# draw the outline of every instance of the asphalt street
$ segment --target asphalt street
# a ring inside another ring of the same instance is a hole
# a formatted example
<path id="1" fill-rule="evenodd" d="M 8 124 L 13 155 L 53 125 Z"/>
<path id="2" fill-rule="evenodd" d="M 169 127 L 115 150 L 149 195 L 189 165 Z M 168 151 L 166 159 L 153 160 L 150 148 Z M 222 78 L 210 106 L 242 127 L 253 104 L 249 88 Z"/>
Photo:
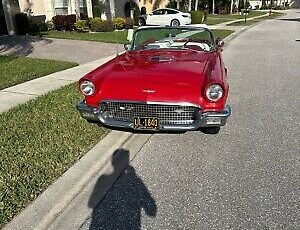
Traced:
<path id="1" fill-rule="evenodd" d="M 300 10 L 289 13 L 280 20 L 269 20 L 250 28 L 231 41 L 224 51 L 224 60 L 229 72 L 230 92 L 229 103 L 232 107 L 233 113 L 226 126 L 222 128 L 218 135 L 206 135 L 200 132 L 189 132 L 181 134 L 156 134 L 151 137 L 109 191 L 80 229 L 234 229 L 300 229 L 300 148 L 299 142 L 300 54 L 300 22 L 294 19 L 300 18 Z"/>

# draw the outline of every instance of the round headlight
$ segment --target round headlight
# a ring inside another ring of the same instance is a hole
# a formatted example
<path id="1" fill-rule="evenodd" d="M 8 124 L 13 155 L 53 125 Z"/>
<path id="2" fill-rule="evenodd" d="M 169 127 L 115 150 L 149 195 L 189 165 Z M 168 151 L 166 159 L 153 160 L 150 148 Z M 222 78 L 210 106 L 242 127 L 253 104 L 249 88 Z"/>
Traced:
<path id="1" fill-rule="evenodd" d="M 95 92 L 95 87 L 93 83 L 89 81 L 83 81 L 82 83 L 81 81 L 80 88 L 81 91 L 84 95 L 89 96 L 90 96 L 94 94 Z"/>
<path id="2" fill-rule="evenodd" d="M 223 94 L 223 90 L 221 86 L 217 84 L 213 84 L 209 86 L 206 91 L 206 97 L 211 101 L 215 102 L 222 98 Z"/>

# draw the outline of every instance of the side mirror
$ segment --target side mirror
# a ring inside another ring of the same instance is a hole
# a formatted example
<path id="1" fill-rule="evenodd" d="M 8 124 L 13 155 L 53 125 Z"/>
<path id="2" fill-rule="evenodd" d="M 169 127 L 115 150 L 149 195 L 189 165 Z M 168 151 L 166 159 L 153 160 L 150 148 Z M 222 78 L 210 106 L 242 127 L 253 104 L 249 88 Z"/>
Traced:
<path id="1" fill-rule="evenodd" d="M 133 39 L 134 30 L 132 29 L 128 29 L 128 31 L 127 40 L 131 42 Z"/>
<path id="2" fill-rule="evenodd" d="M 124 48 L 125 50 L 129 50 L 130 48 L 130 44 L 124 44 Z"/>
<path id="3" fill-rule="evenodd" d="M 217 46 L 222 47 L 224 46 L 225 42 L 223 40 L 219 40 L 217 43 Z"/>

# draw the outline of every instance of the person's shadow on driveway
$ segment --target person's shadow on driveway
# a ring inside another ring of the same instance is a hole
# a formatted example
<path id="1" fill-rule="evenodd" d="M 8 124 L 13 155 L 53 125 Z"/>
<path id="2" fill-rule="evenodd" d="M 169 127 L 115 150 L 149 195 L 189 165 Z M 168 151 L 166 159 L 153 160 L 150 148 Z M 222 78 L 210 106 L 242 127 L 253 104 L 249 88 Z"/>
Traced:
<path id="1" fill-rule="evenodd" d="M 89 200 L 89 207 L 93 208 L 93 210 L 89 230 L 95 229 L 116 230 L 120 229 L 137 230 L 141 229 L 141 213 L 144 209 L 145 214 L 151 217 L 155 217 L 157 212 L 157 207 L 155 201 L 140 177 L 136 174 L 135 170 L 132 166 L 128 165 L 129 161 L 129 152 L 123 149 L 119 149 L 113 154 L 112 165 L 114 170 L 112 174 L 100 176 L 94 188 L 94 190 Z M 103 187 L 106 192 L 109 187 L 109 182 L 114 181 L 116 178 L 117 180 L 97 206 L 95 204 L 103 192 Z M 124 171 L 122 175 L 118 178 L 123 169 Z"/>

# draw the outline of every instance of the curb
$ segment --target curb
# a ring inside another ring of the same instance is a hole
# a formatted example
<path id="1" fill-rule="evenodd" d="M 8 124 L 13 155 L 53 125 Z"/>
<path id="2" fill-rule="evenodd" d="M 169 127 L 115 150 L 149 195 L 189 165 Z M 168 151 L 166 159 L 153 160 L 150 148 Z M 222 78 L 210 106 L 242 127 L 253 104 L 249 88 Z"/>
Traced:
<path id="1" fill-rule="evenodd" d="M 89 194 L 93 191 L 95 182 L 101 176 L 106 175 L 115 170 L 117 171 L 114 176 L 106 182 L 105 186 L 101 187 L 101 193 L 94 202 L 94 205 L 98 204 L 115 181 L 121 174 L 127 165 L 135 156 L 150 137 L 150 134 L 140 135 L 136 135 L 131 133 L 116 131 L 112 131 L 74 165 L 69 169 L 25 209 L 3 228 L 3 230 L 52 229 L 75 229 L 81 225 L 92 212 L 92 208 L 88 208 L 87 202 L 83 201 L 90 198 Z M 118 166 L 112 168 L 111 163 L 112 157 L 117 154 Z M 77 209 L 80 214 L 68 211 L 77 205 L 86 207 Z M 124 151 L 130 152 L 129 160 L 122 160 L 122 156 Z M 74 214 L 77 219 L 73 219 Z"/>

